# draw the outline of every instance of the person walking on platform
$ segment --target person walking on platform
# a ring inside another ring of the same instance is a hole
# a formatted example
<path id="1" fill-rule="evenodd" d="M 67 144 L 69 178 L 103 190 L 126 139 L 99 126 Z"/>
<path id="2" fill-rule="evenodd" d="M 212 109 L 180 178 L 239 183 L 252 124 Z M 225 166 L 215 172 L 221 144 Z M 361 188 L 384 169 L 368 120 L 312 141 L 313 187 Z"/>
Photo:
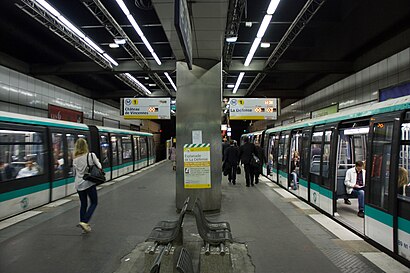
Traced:
<path id="1" fill-rule="evenodd" d="M 88 150 L 88 145 L 85 139 L 79 138 L 75 144 L 73 165 L 75 173 L 75 187 L 79 195 L 80 203 L 80 221 L 78 226 L 82 228 L 85 233 L 90 232 L 91 228 L 89 222 L 97 206 L 98 200 L 96 185 L 93 182 L 83 179 L 86 169 L 88 165 L 96 165 L 100 169 L 102 169 L 102 165 L 96 155 Z M 91 203 L 88 207 L 88 197 Z"/>
<path id="2" fill-rule="evenodd" d="M 250 185 L 254 186 L 254 171 L 250 164 L 252 158 L 255 153 L 256 155 L 256 149 L 254 144 L 249 142 L 249 138 L 244 138 L 244 143 L 240 148 L 240 153 L 239 155 L 241 162 L 244 166 L 245 173 L 246 185 L 248 187 L 250 187 Z"/>
<path id="3" fill-rule="evenodd" d="M 228 141 L 226 137 L 223 138 L 222 147 L 222 160 L 224 163 L 225 159 L 225 150 L 230 146 L 230 142 L 229 144 Z"/>
<path id="4" fill-rule="evenodd" d="M 366 173 L 365 175 L 365 170 L 363 168 L 363 163 L 362 161 L 358 161 L 356 162 L 355 163 L 355 167 L 348 169 L 346 173 L 345 182 L 346 190 L 347 194 L 352 194 L 358 197 L 359 205 L 359 210 L 357 214 L 359 217 L 364 218 L 364 199 L 365 181 Z"/>
<path id="5" fill-rule="evenodd" d="M 172 162 L 173 171 L 176 171 L 176 145 L 177 144 L 173 143 L 171 148 L 170 151 L 170 159 Z"/>
<path id="6" fill-rule="evenodd" d="M 225 158 L 224 165 L 227 168 L 229 168 L 228 177 L 228 181 L 234 185 L 236 184 L 236 178 L 237 170 L 239 162 L 239 148 L 235 145 L 235 141 L 231 139 L 229 147 L 225 149 L 224 160 Z"/>
<path id="7" fill-rule="evenodd" d="M 258 142 L 255 142 L 255 150 L 256 150 L 255 154 L 259 159 L 259 165 L 256 167 L 254 167 L 255 185 L 259 183 L 259 175 L 262 174 L 262 168 L 264 161 L 264 152 L 262 148 Z"/>

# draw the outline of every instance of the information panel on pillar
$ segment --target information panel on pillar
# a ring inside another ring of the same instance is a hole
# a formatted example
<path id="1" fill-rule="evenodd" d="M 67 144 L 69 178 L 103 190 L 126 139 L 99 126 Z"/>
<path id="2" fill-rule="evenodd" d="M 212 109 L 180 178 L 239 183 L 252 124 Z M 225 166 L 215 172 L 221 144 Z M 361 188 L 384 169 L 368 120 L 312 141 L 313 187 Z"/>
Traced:
<path id="1" fill-rule="evenodd" d="M 171 119 L 170 110 L 170 98 L 124 98 L 122 100 L 121 115 L 123 115 L 125 119 Z"/>
<path id="2" fill-rule="evenodd" d="M 231 98 L 229 101 L 229 111 L 231 120 L 276 120 L 277 116 L 278 102 L 276 98 Z"/>

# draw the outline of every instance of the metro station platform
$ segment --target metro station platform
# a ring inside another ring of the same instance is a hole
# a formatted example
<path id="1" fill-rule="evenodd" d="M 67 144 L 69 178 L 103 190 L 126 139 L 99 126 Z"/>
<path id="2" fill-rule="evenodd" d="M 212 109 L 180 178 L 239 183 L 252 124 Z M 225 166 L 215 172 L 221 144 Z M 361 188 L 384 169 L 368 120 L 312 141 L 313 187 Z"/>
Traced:
<path id="1" fill-rule="evenodd" d="M 175 209 L 175 176 L 170 162 L 163 161 L 141 171 L 121 177 L 105 184 L 99 190 L 99 204 L 91 222 L 92 232 L 84 235 L 77 226 L 79 215 L 79 203 L 77 194 L 10 219 L 0 222 L 0 272 L 9 273 L 32 272 L 86 273 L 95 272 L 101 273 L 116 272 L 126 263 L 133 260 L 125 259 L 140 243 L 144 242 L 154 225 L 160 220 L 176 219 L 178 214 Z M 230 223 L 234 241 L 246 244 L 252 265 L 244 271 L 249 273 L 292 272 L 410 272 L 406 267 L 367 243 L 362 239 L 300 200 L 285 190 L 263 178 L 261 182 L 253 187 L 245 188 L 244 175 L 239 175 L 236 185 L 228 184 L 226 177 L 223 177 L 221 213 L 207 216 L 213 220 L 224 220 Z M 196 236 L 197 232 L 193 216 L 186 214 L 184 222 L 184 232 Z M 33 216 L 23 220 L 23 216 Z"/>

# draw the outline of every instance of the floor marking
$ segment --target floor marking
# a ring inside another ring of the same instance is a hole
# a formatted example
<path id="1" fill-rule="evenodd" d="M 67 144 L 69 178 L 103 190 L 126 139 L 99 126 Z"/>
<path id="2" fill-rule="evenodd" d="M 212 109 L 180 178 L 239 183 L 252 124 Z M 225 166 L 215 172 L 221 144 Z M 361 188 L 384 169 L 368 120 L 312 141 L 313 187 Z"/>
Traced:
<path id="1" fill-rule="evenodd" d="M 31 210 L 33 211 L 28 211 L 26 212 L 11 218 L 5 220 L 1 222 L 0 223 L 0 230 L 1 230 L 7 227 L 15 224 L 30 218 L 44 212 L 40 211 L 37 211 Z"/>
<path id="2" fill-rule="evenodd" d="M 53 207 L 57 207 L 68 202 L 73 201 L 70 199 L 62 199 L 58 200 L 54 202 L 50 203 L 46 205 L 44 205 L 44 207 L 48 207 L 52 208 Z"/>
<path id="3" fill-rule="evenodd" d="M 295 205 L 297 207 L 303 210 L 315 209 L 313 207 L 306 203 L 302 201 L 292 201 L 291 203 Z"/>
<path id="4" fill-rule="evenodd" d="M 116 178 L 112 181 L 121 181 L 130 177 L 129 175 L 125 175 L 118 178 Z"/>
<path id="5" fill-rule="evenodd" d="M 275 191 L 283 197 L 286 198 L 296 198 L 295 196 L 284 189 L 280 188 L 274 188 L 273 190 Z"/>
<path id="6" fill-rule="evenodd" d="M 133 176 L 137 174 L 136 170 L 135 172 L 128 174 L 129 176 Z"/>
<path id="7" fill-rule="evenodd" d="M 410 269 L 403 265 L 386 254 L 381 252 L 361 252 L 360 254 L 362 255 L 371 262 L 377 266 L 382 270 L 387 273 L 389 273 L 410 272 Z"/>
<path id="8" fill-rule="evenodd" d="M 272 180 L 270 180 L 263 176 L 262 175 L 259 179 L 264 182 L 269 182 Z"/>
<path id="9" fill-rule="evenodd" d="M 328 217 L 328 216 L 320 214 L 311 214 L 309 216 L 328 230 L 340 239 L 344 241 L 349 240 L 364 240 L 349 230 L 339 224 Z"/>
<path id="10" fill-rule="evenodd" d="M 264 183 L 268 186 L 274 188 L 272 187 L 276 187 L 276 185 L 274 183 L 270 182 L 268 182 Z"/>
<path id="11" fill-rule="evenodd" d="M 109 181 L 111 182 L 106 182 L 100 185 L 105 186 L 109 186 L 113 184 L 115 184 L 115 182 L 113 181 Z"/>

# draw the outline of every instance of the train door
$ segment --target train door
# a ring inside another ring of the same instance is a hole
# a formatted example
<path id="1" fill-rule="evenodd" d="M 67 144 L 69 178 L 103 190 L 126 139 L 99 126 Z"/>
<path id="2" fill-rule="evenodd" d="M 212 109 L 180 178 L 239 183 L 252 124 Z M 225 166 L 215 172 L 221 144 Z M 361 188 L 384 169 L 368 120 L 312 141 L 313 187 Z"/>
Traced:
<path id="1" fill-rule="evenodd" d="M 134 145 L 134 170 L 136 170 L 140 169 L 140 161 L 139 144 L 139 136 L 135 136 L 133 137 Z"/>
<path id="2" fill-rule="evenodd" d="M 74 185 L 73 158 L 74 160 L 74 149 L 75 143 L 78 138 L 83 138 L 87 139 L 87 135 L 83 132 L 67 132 L 67 130 L 61 129 L 52 129 L 51 131 L 51 160 L 52 164 L 51 173 L 52 185 L 51 200 L 53 201 L 59 199 L 76 192 Z"/>
<path id="3" fill-rule="evenodd" d="M 290 188 L 291 191 L 296 194 L 299 195 L 298 186 L 298 178 L 300 175 L 300 160 L 302 137 L 302 131 L 300 130 L 295 130 L 291 132 L 290 141 L 290 154 L 288 162 L 288 184 Z"/>
<path id="4" fill-rule="evenodd" d="M 126 174 L 132 172 L 133 170 L 133 157 L 132 140 L 131 135 L 123 135 L 121 136 L 122 154 L 121 153 L 123 162 L 120 175 Z"/>
<path id="5" fill-rule="evenodd" d="M 112 175 L 111 163 L 110 152 L 110 144 L 109 137 L 108 133 L 99 133 L 100 143 L 100 158 L 103 169 L 105 173 L 105 176 L 107 181 L 112 179 L 111 175 Z"/>
<path id="6" fill-rule="evenodd" d="M 398 158 L 399 164 L 395 171 L 397 172 L 396 186 L 397 192 L 397 202 L 396 206 L 397 210 L 397 214 L 394 220 L 395 234 L 395 248 L 396 246 L 395 252 L 409 261 L 410 261 L 410 185 L 408 184 L 409 180 L 410 164 L 410 113 L 408 112 L 401 126 L 401 137 Z"/>
<path id="7" fill-rule="evenodd" d="M 397 238 L 394 231 L 394 226 L 395 216 L 394 206 L 397 201 L 397 189 L 396 174 L 395 170 L 399 164 L 398 160 L 399 148 L 398 140 L 400 135 L 400 113 L 389 114 L 377 116 L 372 119 L 369 136 L 369 141 L 370 145 L 367 160 L 368 161 L 366 177 L 365 210 L 365 235 L 392 251 L 397 248 L 393 238 Z M 404 239 L 404 237 L 399 238 Z"/>
<path id="8" fill-rule="evenodd" d="M 333 214 L 333 173 L 331 166 L 334 166 L 335 145 L 332 142 L 335 129 L 335 126 L 321 126 L 315 127 L 312 136 L 310 156 L 310 202 L 330 214 Z"/>
<path id="9" fill-rule="evenodd" d="M 111 178 L 113 179 L 119 176 L 120 160 L 121 155 L 120 154 L 121 152 L 118 144 L 119 140 L 117 135 L 111 134 L 110 135 L 111 151 L 112 155 L 112 157 L 111 155 L 112 161 Z"/>
<path id="10" fill-rule="evenodd" d="M 290 135 L 290 131 L 285 131 L 280 133 L 278 149 L 278 180 L 279 184 L 288 189 L 288 163 L 289 153 Z"/>
<path id="11" fill-rule="evenodd" d="M 155 156 L 154 139 L 151 137 L 149 137 L 147 138 L 148 142 L 148 153 L 149 157 L 148 162 L 149 165 L 153 164 L 155 161 Z"/>
<path id="12" fill-rule="evenodd" d="M 267 158 L 268 158 L 267 170 L 267 174 L 269 178 L 273 180 L 274 182 L 278 182 L 278 174 L 277 153 L 279 141 L 279 133 L 271 133 L 268 138 Z"/>
<path id="13" fill-rule="evenodd" d="M 334 182 L 334 211 L 337 212 L 336 217 L 340 217 L 343 221 L 347 222 L 350 226 L 363 233 L 364 231 L 364 221 L 360 218 L 356 216 L 358 208 L 358 200 L 356 196 L 350 195 L 347 194 L 344 182 L 345 180 L 347 169 L 355 167 L 355 162 L 360 161 L 365 162 L 367 151 L 367 143 L 369 128 L 369 119 L 360 120 L 345 122 L 341 123 L 338 129 L 337 142 L 337 146 L 336 164 Z"/>
<path id="14" fill-rule="evenodd" d="M 140 137 L 139 140 L 140 155 L 141 159 L 141 165 L 140 163 L 141 168 L 148 166 L 148 152 L 147 141 L 147 137 Z"/>
<path id="15" fill-rule="evenodd" d="M 302 130 L 302 145 L 300 157 L 300 166 L 299 173 L 300 175 L 298 179 L 299 184 L 298 187 L 299 196 L 304 199 L 307 200 L 309 199 L 309 183 L 308 183 L 310 175 L 310 153 L 311 145 L 310 147 L 311 140 L 311 136 L 312 128 L 307 128 Z"/>

